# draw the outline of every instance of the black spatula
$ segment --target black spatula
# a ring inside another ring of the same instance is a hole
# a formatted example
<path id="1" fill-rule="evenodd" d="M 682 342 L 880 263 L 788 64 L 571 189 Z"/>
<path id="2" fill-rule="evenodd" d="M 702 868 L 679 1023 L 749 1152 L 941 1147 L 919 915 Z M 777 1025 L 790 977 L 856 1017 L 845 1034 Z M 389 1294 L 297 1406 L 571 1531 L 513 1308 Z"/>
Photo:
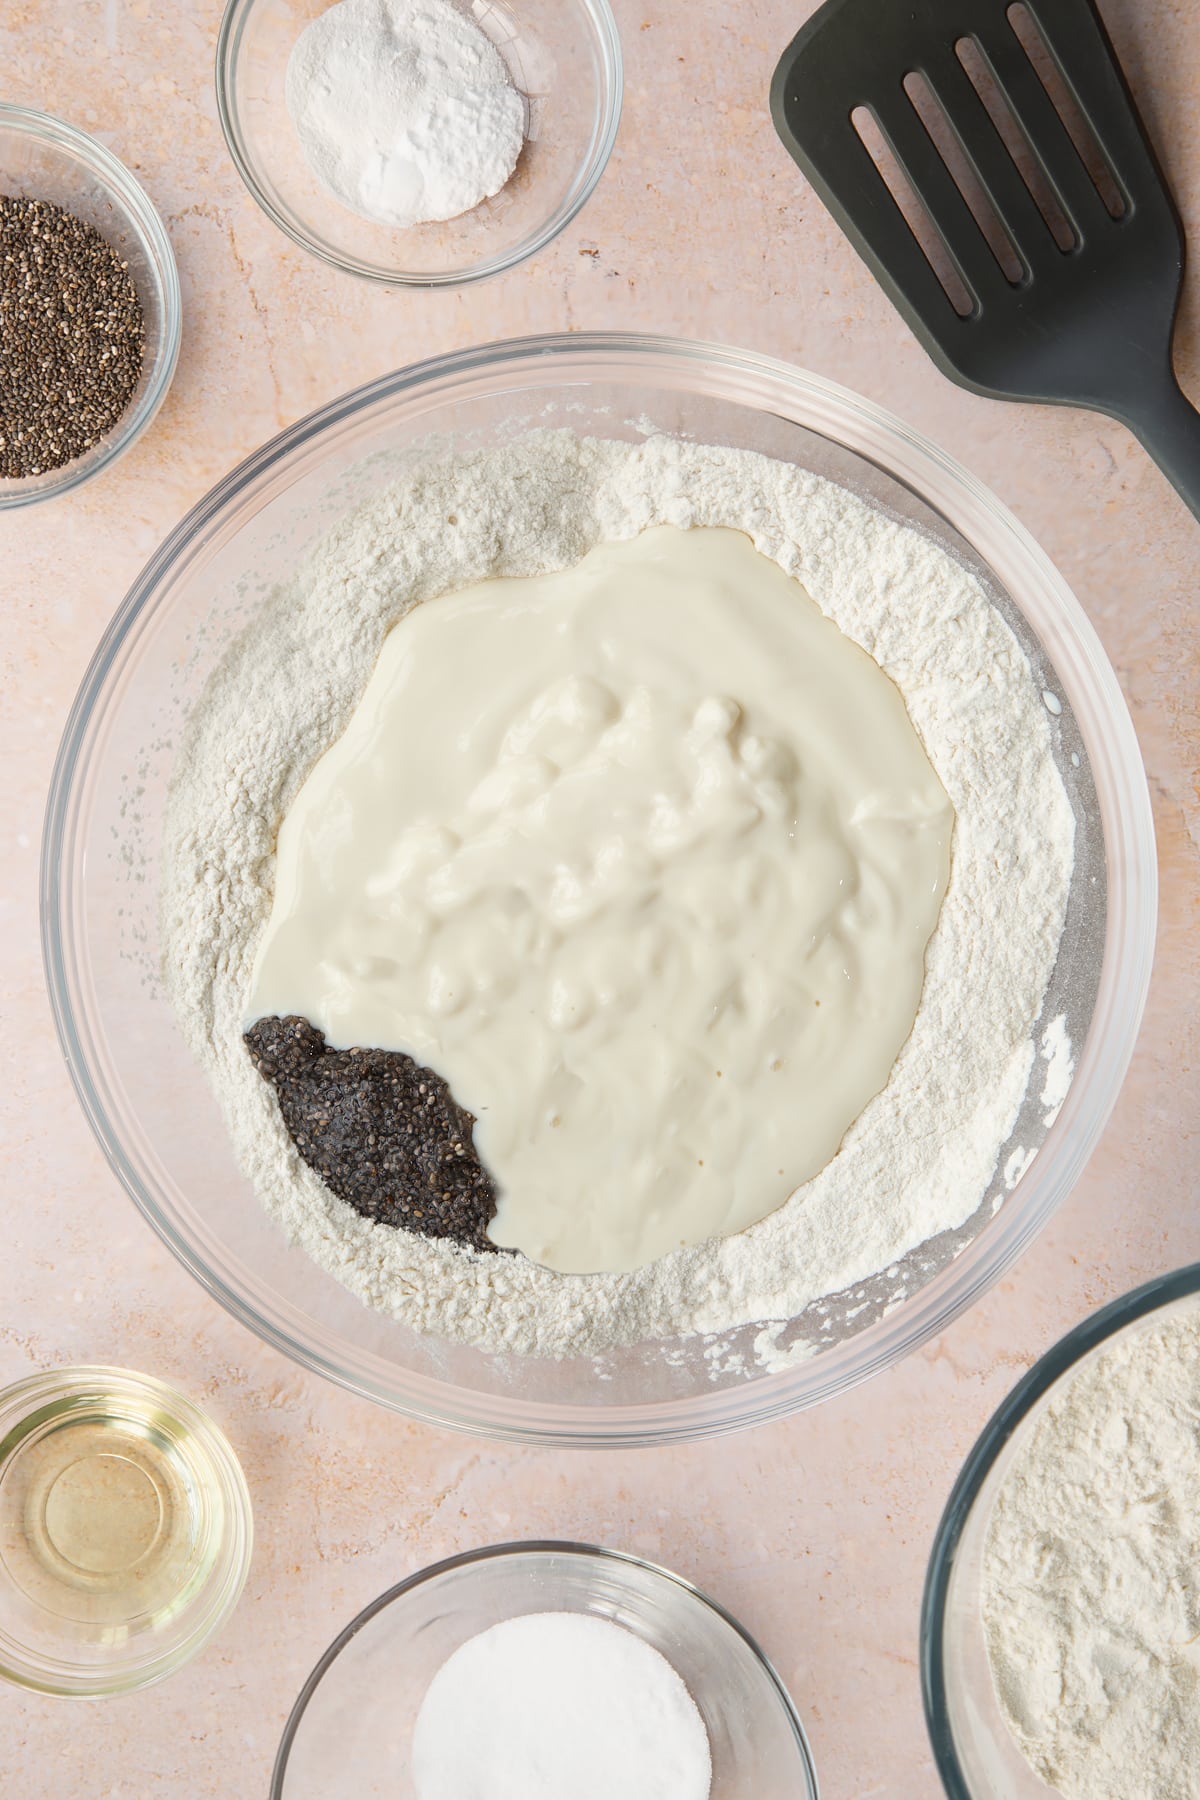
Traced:
<path id="1" fill-rule="evenodd" d="M 784 53 L 772 87 L 772 116 L 787 148 L 934 359 L 953 380 L 988 396 L 1076 405 L 1106 413 L 1131 427 L 1197 516 L 1200 512 L 1200 416 L 1180 391 L 1172 365 L 1171 340 L 1186 251 L 1180 218 L 1099 16 L 1090 0 L 827 0 Z"/>

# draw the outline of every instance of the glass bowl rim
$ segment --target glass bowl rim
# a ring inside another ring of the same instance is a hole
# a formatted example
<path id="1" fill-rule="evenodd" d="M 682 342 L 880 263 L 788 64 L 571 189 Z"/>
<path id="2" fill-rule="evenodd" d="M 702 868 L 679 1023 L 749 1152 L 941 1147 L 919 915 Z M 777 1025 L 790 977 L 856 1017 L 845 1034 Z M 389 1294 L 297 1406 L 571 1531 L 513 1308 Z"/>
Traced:
<path id="1" fill-rule="evenodd" d="M 1083 1318 L 1045 1351 L 990 1416 L 962 1466 L 936 1530 L 926 1576 L 920 1618 L 920 1670 L 925 1719 L 939 1775 L 949 1800 L 976 1800 L 961 1765 L 950 1724 L 946 1682 L 945 1615 L 954 1560 L 968 1520 L 995 1463 L 1039 1402 L 1087 1356 L 1126 1328 L 1183 1299 L 1200 1294 L 1200 1265 L 1199 1261 L 1152 1278 Z"/>
<path id="2" fill-rule="evenodd" d="M 48 792 L 42 848 L 40 890 L 43 961 L 55 1027 L 80 1104 L 117 1178 L 159 1236 L 201 1285 L 259 1338 L 341 1386 L 427 1424 L 507 1441 L 598 1448 L 697 1440 L 781 1417 L 865 1381 L 930 1339 L 998 1280 L 1060 1205 L 1095 1146 L 1129 1065 L 1148 987 L 1156 921 L 1157 869 L 1148 788 L 1128 710 L 1096 632 L 1061 575 L 1008 509 L 952 457 L 886 411 L 842 386 L 761 354 L 683 339 L 617 332 L 547 334 L 469 348 L 408 366 L 339 397 L 283 430 L 225 475 L 177 524 L 144 566 L 105 629 L 67 717 Z M 589 1411 L 560 1402 L 512 1402 L 432 1377 L 411 1377 L 398 1397 L 395 1383 L 349 1367 L 287 1322 L 268 1317 L 195 1249 L 132 1165 L 105 1111 L 77 1025 L 73 995 L 72 895 L 59 876 L 74 829 L 82 754 L 124 648 L 163 602 L 165 580 L 181 576 L 215 539 L 225 510 L 313 440 L 375 406 L 420 391 L 442 404 L 471 379 L 499 381 L 513 368 L 552 375 L 598 365 L 614 379 L 666 379 L 667 372 L 703 371 L 711 385 L 691 389 L 763 411 L 780 391 L 833 413 L 833 426 L 804 426 L 845 445 L 940 511 L 940 500 L 921 484 L 939 479 L 1003 531 L 1005 541 L 1070 622 L 1073 678 L 1104 700 L 1105 731 L 1092 754 L 1108 758 L 1117 791 L 1105 823 L 1106 847 L 1125 885 L 1119 937 L 1113 938 L 1116 909 L 1110 900 L 1105 969 L 1120 956 L 1121 973 L 1106 1001 L 1103 976 L 1097 1011 L 1061 1114 L 1035 1164 L 1041 1203 L 1020 1213 L 1008 1202 L 988 1228 L 990 1249 L 963 1280 L 961 1257 L 869 1330 L 869 1353 L 842 1357 L 836 1349 L 786 1371 L 712 1394 Z M 857 424 L 886 440 L 886 453 L 834 435 Z M 1064 1130 L 1087 1105 L 1087 1124 L 1071 1146 Z M 824 1381 L 804 1382 L 804 1370 L 824 1367 Z M 742 384 L 732 396 L 716 377 Z"/>
<path id="3" fill-rule="evenodd" d="M 443 289 L 467 286 L 509 271 L 541 252 L 563 232 L 591 198 L 609 163 L 620 125 L 624 95 L 624 65 L 622 40 L 609 0 L 577 0 L 591 20 L 600 48 L 604 76 L 586 179 L 569 204 L 556 210 L 540 228 L 512 249 L 451 270 L 411 271 L 384 268 L 333 250 L 276 206 L 261 186 L 245 143 L 238 103 L 237 63 L 242 37 L 250 16 L 263 0 L 226 0 L 215 49 L 214 80 L 218 116 L 228 152 L 248 193 L 271 222 L 302 250 L 342 273 L 392 289 Z"/>
<path id="4" fill-rule="evenodd" d="M 133 446 L 154 419 L 174 379 L 182 337 L 182 296 L 174 251 L 160 215 L 141 184 L 123 162 L 98 139 L 53 114 L 17 104 L 0 101 L 0 129 L 12 129 L 55 148 L 92 170 L 116 196 L 161 278 L 163 294 L 161 330 L 162 342 L 153 375 L 140 399 L 116 423 L 103 454 L 86 469 L 81 469 L 82 457 L 64 465 L 60 479 L 35 491 L 0 493 L 0 512 L 56 498 L 89 482 Z"/>
<path id="5" fill-rule="evenodd" d="M 681 1575 L 633 1553 L 571 1540 L 536 1539 L 491 1545 L 459 1553 L 425 1567 L 396 1584 L 365 1606 L 338 1634 L 318 1660 L 305 1681 L 287 1719 L 272 1770 L 270 1800 L 284 1800 L 284 1781 L 291 1749 L 310 1700 L 343 1649 L 381 1611 L 414 1590 L 452 1570 L 520 1556 L 573 1556 L 635 1568 L 671 1585 L 725 1623 L 744 1642 L 790 1725 L 807 1785 L 805 1800 L 821 1800 L 815 1763 L 799 1711 L 775 1667 L 751 1633 L 716 1599 Z"/>
<path id="6" fill-rule="evenodd" d="M 102 1699 L 140 1691 L 170 1676 L 201 1652 L 226 1623 L 238 1604 L 248 1576 L 254 1549 L 253 1507 L 243 1467 L 223 1427 L 202 1407 L 170 1382 L 120 1365 L 68 1363 L 35 1371 L 0 1389 L 0 1452 L 39 1409 L 54 1400 L 83 1400 L 100 1384 L 153 1401 L 203 1441 L 218 1474 L 228 1517 L 219 1555 L 202 1590 L 192 1600 L 191 1611 L 201 1604 L 203 1611 L 183 1638 L 126 1666 L 76 1665 L 61 1657 L 43 1660 L 40 1667 L 27 1658 L 18 1662 L 0 1647 L 0 1677 L 15 1686 L 57 1698 Z M 16 1405 L 23 1408 L 18 1417 L 5 1420 Z"/>

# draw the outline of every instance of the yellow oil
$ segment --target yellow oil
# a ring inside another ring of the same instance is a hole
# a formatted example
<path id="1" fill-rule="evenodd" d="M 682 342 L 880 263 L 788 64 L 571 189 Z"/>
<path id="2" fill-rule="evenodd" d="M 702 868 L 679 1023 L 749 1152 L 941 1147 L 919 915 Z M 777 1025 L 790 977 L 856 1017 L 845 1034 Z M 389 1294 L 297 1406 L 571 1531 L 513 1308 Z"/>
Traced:
<path id="1" fill-rule="evenodd" d="M 194 1439 L 152 1403 L 123 1394 L 108 1401 L 96 1393 L 85 1408 L 47 1406 L 26 1423 L 21 1444 L 9 1455 L 0 1487 L 0 1555 L 9 1579 L 36 1610 L 82 1627 L 122 1635 L 157 1626 L 184 1604 L 208 1571 L 212 1534 L 206 1527 L 205 1459 Z"/>

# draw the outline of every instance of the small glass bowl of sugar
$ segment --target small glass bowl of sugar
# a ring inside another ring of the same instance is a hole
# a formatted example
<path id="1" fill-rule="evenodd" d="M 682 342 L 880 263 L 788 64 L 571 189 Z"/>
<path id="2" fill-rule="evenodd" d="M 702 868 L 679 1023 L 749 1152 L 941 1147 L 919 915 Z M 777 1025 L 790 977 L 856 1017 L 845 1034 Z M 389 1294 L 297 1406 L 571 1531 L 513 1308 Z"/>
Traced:
<path id="1" fill-rule="evenodd" d="M 683 1579 L 633 1556 L 573 1543 L 518 1543 L 463 1554 L 419 1573 L 374 1601 L 336 1638 L 304 1686 L 285 1729 L 272 1780 L 271 1800 L 326 1800 L 335 1792 L 388 1793 L 432 1800 L 461 1788 L 472 1767 L 490 1773 L 497 1790 L 538 1800 L 540 1780 L 584 1800 L 616 1774 L 624 1800 L 662 1791 L 662 1768 L 673 1770 L 670 1792 L 688 1800 L 819 1800 L 816 1774 L 800 1717 L 781 1681 L 755 1642 L 721 1607 Z"/>
<path id="2" fill-rule="evenodd" d="M 621 41 L 607 0 L 434 0 L 433 7 L 400 0 L 329 0 L 229 0 L 218 39 L 216 69 L 218 110 L 231 155 L 251 194 L 276 225 L 303 248 L 343 272 L 394 287 L 450 288 L 506 271 L 542 250 L 575 217 L 599 181 L 615 142 L 623 91 Z"/>

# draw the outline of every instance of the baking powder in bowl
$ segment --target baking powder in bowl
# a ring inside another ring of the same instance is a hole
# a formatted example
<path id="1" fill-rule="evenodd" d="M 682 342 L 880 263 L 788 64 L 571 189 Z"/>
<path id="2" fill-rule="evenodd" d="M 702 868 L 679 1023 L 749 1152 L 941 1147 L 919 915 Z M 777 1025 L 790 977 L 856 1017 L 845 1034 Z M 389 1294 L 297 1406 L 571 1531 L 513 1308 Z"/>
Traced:
<path id="1" fill-rule="evenodd" d="M 377 222 L 402 228 L 455 218 L 498 192 L 512 175 L 524 141 L 526 104 L 511 82 L 502 55 L 473 18 L 451 0 L 340 0 L 310 23 L 296 41 L 287 69 L 286 100 L 306 159 L 316 176 L 348 207 Z"/>
<path id="2" fill-rule="evenodd" d="M 568 1612 L 526 1614 L 503 1622 L 464 1643 L 434 1676 L 418 1714 L 412 1748 L 415 1800 L 708 1800 L 711 1786 L 711 1754 L 703 1720 L 682 1679 L 664 1656 L 639 1637 L 604 1618 Z"/>

